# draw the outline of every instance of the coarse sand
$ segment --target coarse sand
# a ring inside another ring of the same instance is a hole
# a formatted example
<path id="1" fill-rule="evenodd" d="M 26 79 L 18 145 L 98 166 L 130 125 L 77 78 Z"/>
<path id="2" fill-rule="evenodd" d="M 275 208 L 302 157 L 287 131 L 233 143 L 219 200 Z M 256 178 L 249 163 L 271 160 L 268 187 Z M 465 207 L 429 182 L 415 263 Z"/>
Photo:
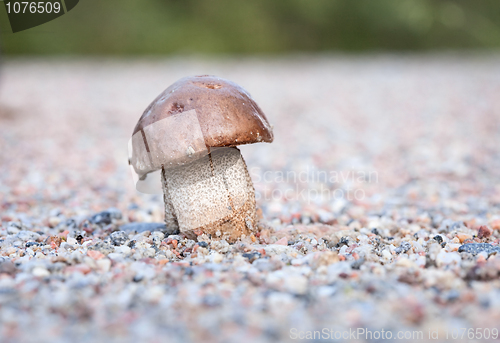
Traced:
<path id="1" fill-rule="evenodd" d="M 291 341 L 300 337 L 346 341 L 384 341 L 379 333 L 410 342 L 452 339 L 457 342 L 497 333 L 500 318 L 500 110 L 500 55 L 436 55 L 298 56 L 286 58 L 164 59 L 19 59 L 3 62 L 0 78 L 0 342 L 262 342 Z M 259 219 L 258 232 L 232 245 L 214 236 L 200 235 L 194 241 L 163 226 L 163 196 L 137 193 L 127 162 L 127 144 L 137 120 L 150 102 L 168 86 L 183 76 L 212 73 L 240 84 L 250 92 L 274 126 L 275 142 L 241 147 L 255 187 Z M 473 338 L 460 330 L 473 328 Z M 354 330 L 361 335 L 345 337 Z"/>

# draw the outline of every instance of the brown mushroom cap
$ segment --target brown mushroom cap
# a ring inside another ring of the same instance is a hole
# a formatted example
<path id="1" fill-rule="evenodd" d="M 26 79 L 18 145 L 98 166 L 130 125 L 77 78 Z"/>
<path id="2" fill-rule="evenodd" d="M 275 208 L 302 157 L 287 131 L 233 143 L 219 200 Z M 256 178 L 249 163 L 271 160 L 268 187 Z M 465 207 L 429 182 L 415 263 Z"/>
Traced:
<path id="1" fill-rule="evenodd" d="M 248 93 L 240 86 L 230 81 L 213 76 L 203 75 L 183 78 L 174 83 L 158 96 L 147 108 L 139 120 L 134 130 L 133 134 L 158 121 L 180 113 L 195 109 L 206 147 L 222 147 L 261 142 L 273 142 L 272 128 L 264 114 Z"/>

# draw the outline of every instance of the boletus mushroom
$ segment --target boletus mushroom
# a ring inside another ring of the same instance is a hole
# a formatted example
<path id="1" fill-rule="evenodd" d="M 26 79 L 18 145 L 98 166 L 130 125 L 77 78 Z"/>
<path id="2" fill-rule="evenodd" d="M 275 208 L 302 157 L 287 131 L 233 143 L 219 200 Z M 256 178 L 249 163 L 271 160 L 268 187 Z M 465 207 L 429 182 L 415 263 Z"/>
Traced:
<path id="1" fill-rule="evenodd" d="M 255 228 L 256 214 L 254 188 L 245 162 L 241 155 L 238 145 L 273 141 L 272 128 L 261 109 L 244 89 L 233 82 L 213 76 L 204 75 L 180 79 L 165 90 L 148 106 L 135 127 L 129 147 L 131 147 L 130 163 L 140 183 L 156 172 L 160 173 L 165 205 L 165 222 L 168 227 L 177 228 L 188 236 L 193 237 L 202 233 L 234 241 L 244 234 L 249 234 Z"/>

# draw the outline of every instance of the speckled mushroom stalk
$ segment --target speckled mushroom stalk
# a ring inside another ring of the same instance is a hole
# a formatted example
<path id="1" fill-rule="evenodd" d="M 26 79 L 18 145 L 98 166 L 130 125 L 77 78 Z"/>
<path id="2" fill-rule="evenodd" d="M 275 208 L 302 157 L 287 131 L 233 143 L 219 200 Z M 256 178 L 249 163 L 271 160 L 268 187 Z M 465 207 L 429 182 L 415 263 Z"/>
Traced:
<path id="1" fill-rule="evenodd" d="M 221 237 L 233 242 L 243 234 L 249 235 L 255 226 L 255 197 L 254 188 L 246 165 L 238 148 L 226 148 L 210 153 L 207 157 L 199 159 L 187 165 L 166 170 L 162 169 L 162 183 L 165 206 L 165 222 L 170 227 L 179 228 L 189 236 L 204 233 L 213 237 Z"/>
<path id="2" fill-rule="evenodd" d="M 255 195 L 253 185 L 245 163 L 237 146 L 239 145 L 273 141 L 272 128 L 262 111 L 248 93 L 234 82 L 207 75 L 184 78 L 171 85 L 154 100 L 142 115 L 133 132 L 132 144 L 135 148 L 131 164 L 139 177 L 161 169 L 161 180 L 165 204 L 165 221 L 168 227 L 175 228 L 188 235 L 194 235 L 203 233 L 233 241 L 245 234 L 249 234 L 255 227 Z"/>

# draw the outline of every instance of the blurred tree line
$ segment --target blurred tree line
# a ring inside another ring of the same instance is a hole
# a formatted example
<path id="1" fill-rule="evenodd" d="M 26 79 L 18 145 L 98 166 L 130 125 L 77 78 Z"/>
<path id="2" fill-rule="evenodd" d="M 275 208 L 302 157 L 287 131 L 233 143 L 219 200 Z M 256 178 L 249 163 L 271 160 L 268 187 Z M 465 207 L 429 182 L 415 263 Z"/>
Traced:
<path id="1" fill-rule="evenodd" d="M 500 0 L 455 1 L 433 0 L 146 0 L 80 0 L 78 6 L 64 16 L 38 27 L 15 34 L 8 33 L 3 23 L 2 48 L 6 54 L 88 54 L 99 55 L 108 54 L 123 55 L 146 54 L 234 53 L 238 54 L 325 51 L 361 51 L 496 48 L 500 47 Z M 6 21 L 5 13 L 1 13 L 0 20 Z"/>

